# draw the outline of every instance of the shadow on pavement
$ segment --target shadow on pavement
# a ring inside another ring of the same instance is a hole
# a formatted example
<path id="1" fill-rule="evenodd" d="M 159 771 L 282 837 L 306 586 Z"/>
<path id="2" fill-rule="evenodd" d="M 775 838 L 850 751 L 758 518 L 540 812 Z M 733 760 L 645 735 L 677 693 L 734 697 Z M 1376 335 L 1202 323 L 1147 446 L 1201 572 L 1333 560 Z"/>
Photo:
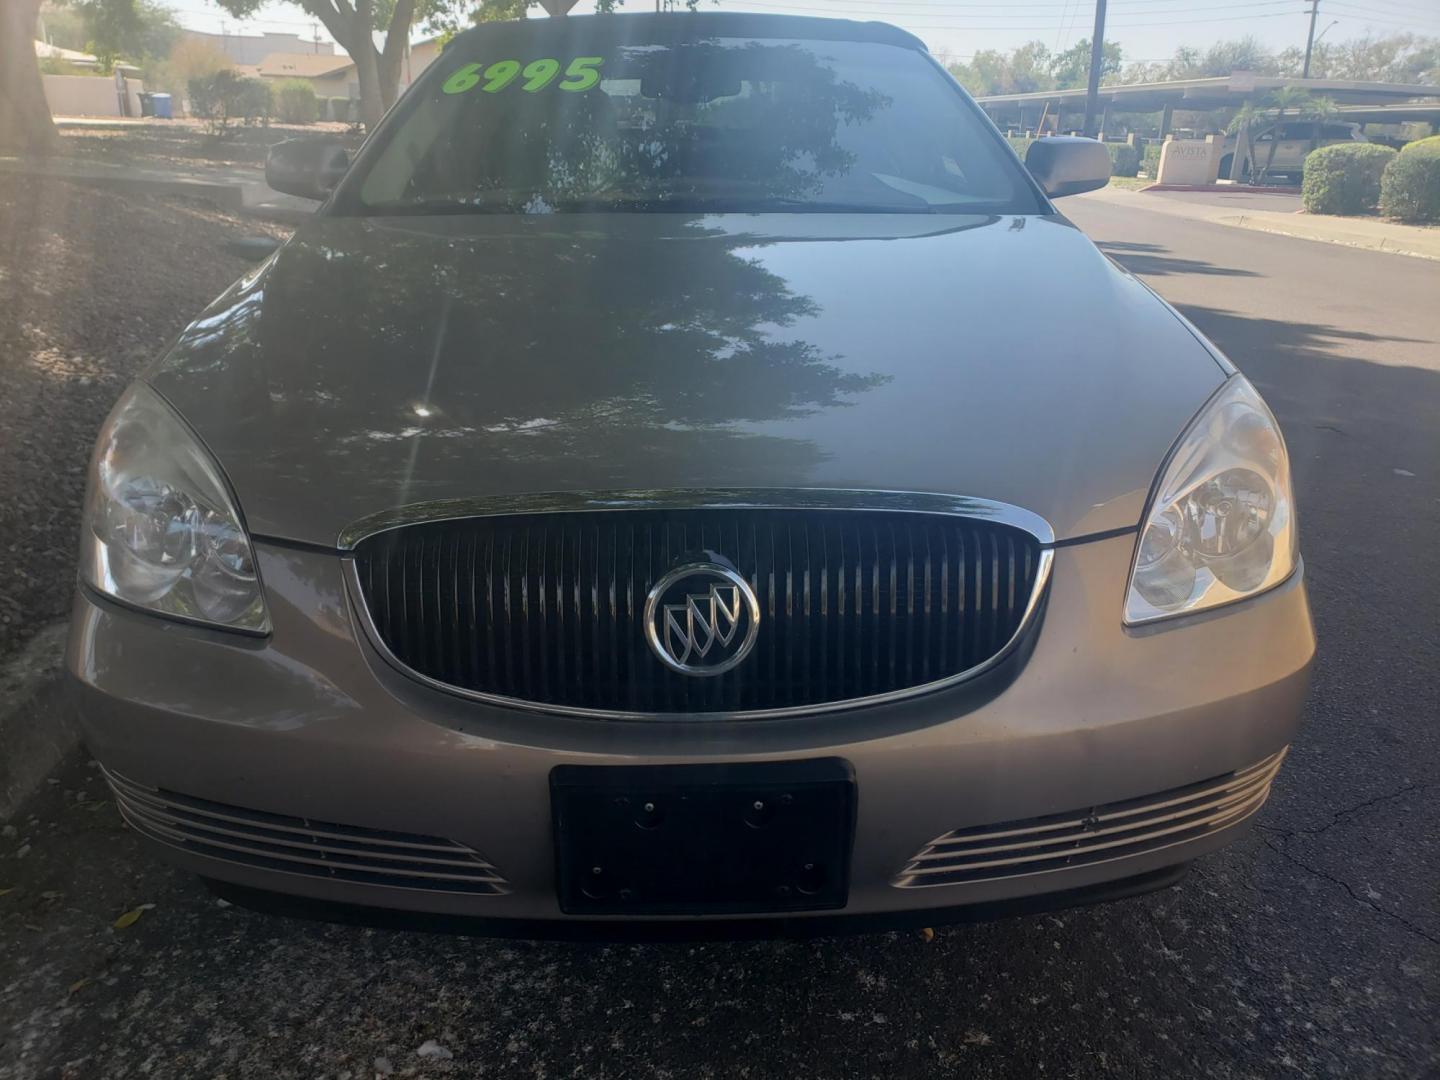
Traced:
<path id="1" fill-rule="evenodd" d="M 1245 277 L 1260 277 L 1264 276 L 1248 270 L 1220 265 L 1205 261 L 1174 256 L 1166 246 L 1152 243 L 1102 242 L 1096 241 L 1097 247 L 1126 269 L 1139 276 L 1164 276 L 1174 274 L 1188 274 Z"/>

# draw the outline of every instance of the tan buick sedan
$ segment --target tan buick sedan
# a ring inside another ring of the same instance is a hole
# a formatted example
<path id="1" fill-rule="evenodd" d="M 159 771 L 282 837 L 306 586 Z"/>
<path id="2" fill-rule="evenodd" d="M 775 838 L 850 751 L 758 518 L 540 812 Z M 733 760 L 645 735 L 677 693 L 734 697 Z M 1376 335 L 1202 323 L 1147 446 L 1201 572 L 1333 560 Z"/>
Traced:
<path id="1" fill-rule="evenodd" d="M 93 462 L 68 663 L 87 737 L 132 828 L 233 898 L 290 910 L 539 934 L 833 929 L 962 919 L 1125 895 L 1175 882 L 1186 864 L 1237 837 L 1259 812 L 1297 728 L 1314 648 L 1285 443 L 1255 389 L 1197 331 L 1058 214 L 1049 199 L 1106 183 L 1107 155 L 1086 139 L 1041 140 L 1023 166 L 969 98 L 910 35 L 882 24 L 702 12 L 494 23 L 456 38 L 355 155 L 323 142 L 284 143 L 271 152 L 271 184 L 325 200 L 313 220 L 205 311 L 123 397 L 102 429 Z"/>

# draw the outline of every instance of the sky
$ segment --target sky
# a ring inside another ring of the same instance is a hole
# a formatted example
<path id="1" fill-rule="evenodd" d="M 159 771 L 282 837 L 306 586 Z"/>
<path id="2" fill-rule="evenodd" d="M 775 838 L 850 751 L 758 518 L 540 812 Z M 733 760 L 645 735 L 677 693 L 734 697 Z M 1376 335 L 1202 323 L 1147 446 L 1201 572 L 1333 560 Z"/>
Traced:
<path id="1" fill-rule="evenodd" d="M 981 49 L 1007 50 L 1036 39 L 1058 52 L 1091 35 L 1094 13 L 1093 0 L 764 0 L 720 0 L 723 10 L 787 13 L 888 21 L 907 29 L 925 41 L 932 51 L 965 60 Z M 1121 43 L 1126 62 L 1166 60 L 1183 44 L 1204 48 L 1216 40 L 1252 35 L 1275 52 L 1291 45 L 1304 46 L 1309 20 L 1309 0 L 1109 0 L 1105 39 Z M 1405 31 L 1440 36 L 1440 0 L 1321 0 L 1317 31 L 1331 42 L 1372 34 L 1382 36 Z M 257 33 L 266 30 L 296 33 L 309 40 L 313 23 L 297 5 L 271 2 L 254 18 L 240 24 L 208 0 L 166 0 L 184 26 L 197 30 Z M 629 10 L 652 10 L 650 0 L 627 0 Z M 593 0 L 581 0 L 574 13 L 593 11 Z M 322 25 L 319 31 L 323 40 L 330 40 Z"/>

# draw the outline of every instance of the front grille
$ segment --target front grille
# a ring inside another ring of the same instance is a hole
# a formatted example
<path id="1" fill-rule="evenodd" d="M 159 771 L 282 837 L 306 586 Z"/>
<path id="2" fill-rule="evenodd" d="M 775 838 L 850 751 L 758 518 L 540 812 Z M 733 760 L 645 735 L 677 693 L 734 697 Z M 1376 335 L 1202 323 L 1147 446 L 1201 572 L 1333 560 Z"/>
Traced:
<path id="1" fill-rule="evenodd" d="M 1282 750 L 1249 768 L 1206 781 L 1152 795 L 1058 815 L 952 831 L 926 845 L 894 879 L 893 885 L 903 888 L 961 884 L 1055 871 L 1153 852 L 1215 833 L 1247 818 L 1263 806 L 1286 752 Z"/>
<path id="2" fill-rule="evenodd" d="M 125 822 L 144 836 L 182 850 L 241 865 L 351 883 L 494 896 L 508 891 L 507 883 L 476 850 L 446 839 L 292 817 L 221 804 L 171 792 L 144 787 L 108 769 L 104 771 Z"/>
<path id="3" fill-rule="evenodd" d="M 355 546 L 356 577 L 376 635 L 399 663 L 436 682 L 471 692 L 554 707 L 631 713 L 745 712 L 810 707 L 921 687 L 974 669 L 999 653 L 1018 631 L 1041 577 L 1041 545 L 1030 534 L 1010 526 L 946 514 L 772 509 L 625 510 L 469 518 L 406 526 L 370 537 Z M 697 678 L 670 670 L 650 651 L 642 624 L 647 592 L 667 571 L 707 550 L 731 562 L 759 599 L 760 626 L 753 650 L 733 671 Z"/>

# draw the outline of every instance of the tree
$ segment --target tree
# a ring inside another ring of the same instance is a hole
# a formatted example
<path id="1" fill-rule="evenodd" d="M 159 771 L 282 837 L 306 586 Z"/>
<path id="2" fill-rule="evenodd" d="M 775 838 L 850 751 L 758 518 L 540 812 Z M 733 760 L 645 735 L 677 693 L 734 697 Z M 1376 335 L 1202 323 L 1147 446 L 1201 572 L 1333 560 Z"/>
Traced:
<path id="1" fill-rule="evenodd" d="M 0 148 L 25 152 L 43 152 L 53 147 L 56 137 L 33 48 L 42 0 L 0 0 Z M 68 4 L 87 33 L 87 47 L 103 60 L 113 61 L 117 56 L 165 55 L 179 31 L 169 11 L 152 0 L 72 0 Z"/>
<path id="2" fill-rule="evenodd" d="M 123 58 L 140 62 L 167 56 L 180 39 L 181 29 L 170 9 L 152 0 L 131 0 L 125 3 L 117 3 L 106 0 L 86 0 L 74 4 L 86 33 L 85 50 L 97 56 L 105 70 L 109 70 L 117 59 Z"/>
<path id="3" fill-rule="evenodd" d="M 0 4 L 0 149 L 24 152 L 43 152 L 53 145 L 56 135 L 46 99 L 33 44 L 41 0 L 3 0 Z"/>
<path id="4" fill-rule="evenodd" d="M 1248 101 L 1236 112 L 1226 131 L 1247 136 L 1254 128 L 1274 124 L 1277 129 L 1269 142 L 1266 159 L 1254 179 L 1263 184 L 1272 165 L 1281 134 L 1278 129 L 1289 115 L 1314 121 L 1317 142 L 1320 125 L 1324 119 L 1334 114 L 1337 108 L 1332 100 L 1314 97 L 1304 87 L 1286 86 L 1274 91 L 1259 103 Z M 1237 140 L 1236 155 L 1248 153 L 1249 137 Z"/>
<path id="5" fill-rule="evenodd" d="M 1087 39 L 1060 54 L 1054 54 L 1039 40 L 1020 46 L 1007 55 L 994 50 L 983 50 L 975 54 L 969 63 L 950 62 L 948 69 L 971 94 L 1025 93 L 1085 85 L 1088 74 L 1090 45 Z M 1121 47 L 1116 43 L 1106 41 L 1101 78 L 1109 79 L 1119 72 L 1121 61 Z"/>
<path id="6" fill-rule="evenodd" d="M 354 62 L 360 91 L 362 119 L 371 130 L 396 98 L 402 61 L 408 44 L 411 26 L 417 17 L 426 18 L 460 4 L 463 0 L 292 0 L 296 5 L 321 22 Z M 264 5 L 265 0 L 215 0 L 221 7 L 237 18 L 248 18 Z M 384 45 L 377 48 L 373 38 L 377 32 L 384 32 Z"/>
<path id="7" fill-rule="evenodd" d="M 1088 38 L 1079 40 L 1069 49 L 1053 58 L 1050 69 L 1055 89 L 1069 89 L 1087 86 L 1090 61 L 1091 43 Z M 1102 52 L 1101 81 L 1108 82 L 1121 72 L 1122 50 L 1118 43 L 1105 41 Z"/>
<path id="8" fill-rule="evenodd" d="M 61 48 L 83 51 L 91 35 L 80 13 L 57 0 L 43 0 L 38 19 L 43 27 L 43 34 L 37 33 L 37 38 Z"/>
<path id="9" fill-rule="evenodd" d="M 1440 81 L 1440 39 L 1407 33 L 1383 37 L 1365 36 L 1347 41 L 1317 43 L 1312 60 L 1311 77 L 1343 80 L 1433 84 Z M 1303 65 L 1303 49 L 1293 47 L 1282 52 L 1278 59 L 1283 73 L 1299 75 Z"/>
<path id="10" fill-rule="evenodd" d="M 1282 135 L 1281 127 L 1288 111 L 1293 109 L 1296 115 L 1303 117 L 1312 106 L 1312 98 L 1308 91 L 1303 88 L 1294 86 L 1285 86 L 1276 90 L 1270 95 L 1269 102 L 1274 111 L 1275 131 L 1270 139 L 1265 164 L 1260 173 L 1259 182 L 1264 183 L 1272 166 L 1277 147 Z"/>
<path id="11" fill-rule="evenodd" d="M 1347 80 L 1431 84 L 1440 83 L 1440 38 L 1403 33 L 1378 38 L 1369 35 L 1344 42 L 1322 41 L 1315 45 L 1311 71 L 1312 77 Z M 1132 64 L 1125 70 L 1122 82 L 1130 83 L 1227 76 L 1238 69 L 1273 76 L 1300 76 L 1303 67 L 1304 49 L 1295 45 L 1273 55 L 1252 36 L 1218 42 L 1203 52 L 1193 47 L 1179 47 L 1171 60 L 1157 64 Z"/>

